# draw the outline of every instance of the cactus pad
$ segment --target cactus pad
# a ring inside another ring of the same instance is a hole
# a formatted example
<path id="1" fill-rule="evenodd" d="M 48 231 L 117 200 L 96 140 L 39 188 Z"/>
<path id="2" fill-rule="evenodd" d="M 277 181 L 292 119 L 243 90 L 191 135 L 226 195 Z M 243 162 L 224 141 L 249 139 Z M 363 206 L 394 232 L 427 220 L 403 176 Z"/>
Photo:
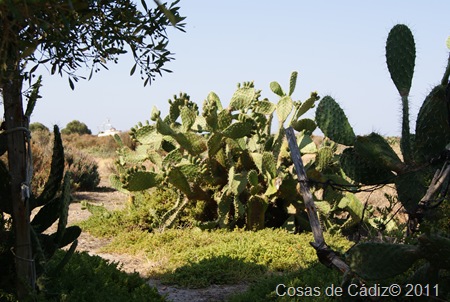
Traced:
<path id="1" fill-rule="evenodd" d="M 264 199 L 259 196 L 251 196 L 248 201 L 247 208 L 247 230 L 260 230 L 264 228 L 265 213 L 267 207 L 267 203 Z"/>
<path id="2" fill-rule="evenodd" d="M 155 173 L 147 171 L 136 171 L 129 174 L 126 181 L 124 188 L 130 191 L 142 191 L 160 185 L 162 180 L 161 176 Z"/>
<path id="3" fill-rule="evenodd" d="M 246 87 L 242 87 L 244 88 L 239 88 L 234 94 L 230 102 L 230 109 L 233 110 L 243 110 L 247 108 L 252 102 L 256 96 L 256 92 L 254 88 Z"/>
<path id="4" fill-rule="evenodd" d="M 405 168 L 404 164 L 386 140 L 380 135 L 376 133 L 372 133 L 367 136 L 358 136 L 355 143 L 355 150 L 358 154 L 362 156 L 369 162 L 371 162 L 379 166 L 383 169 L 399 172 L 402 172 Z"/>
<path id="5" fill-rule="evenodd" d="M 182 122 L 183 130 L 185 131 L 189 131 L 194 124 L 196 120 L 196 112 L 192 109 L 186 106 L 183 106 L 180 113 Z"/>
<path id="6" fill-rule="evenodd" d="M 293 122 L 292 125 L 292 126 L 296 131 L 300 132 L 304 131 L 307 133 L 312 134 L 312 133 L 317 127 L 316 123 L 315 121 L 311 119 L 306 118 L 304 119 L 298 120 Z"/>
<path id="7" fill-rule="evenodd" d="M 347 259 L 351 269 L 364 279 L 371 280 L 378 280 L 393 277 L 406 271 L 420 258 L 420 252 L 418 246 L 381 243 L 360 243 L 349 250 Z"/>
<path id="8" fill-rule="evenodd" d="M 407 26 L 402 24 L 398 24 L 393 27 L 389 33 L 386 44 L 386 59 L 389 72 L 394 83 L 401 96 L 408 96 L 411 86 L 414 70 L 416 54 L 415 44 L 413 34 Z"/>
<path id="9" fill-rule="evenodd" d="M 337 143 L 349 146 L 353 145 L 355 138 L 356 138 L 353 130 L 349 123 L 345 114 L 341 107 L 339 106 L 333 98 L 329 96 L 325 96 L 320 102 L 316 110 L 316 121 L 318 126 L 322 131 L 325 135 Z"/>
<path id="10" fill-rule="evenodd" d="M 296 113 L 296 120 L 310 109 L 314 107 L 316 100 L 317 102 L 320 98 L 317 93 L 318 92 L 312 92 L 310 98 L 309 98 L 301 104 Z"/>
<path id="11" fill-rule="evenodd" d="M 220 99 L 216 93 L 212 92 L 211 91 L 208 95 L 207 100 L 209 103 L 215 103 L 218 110 L 222 110 L 223 108 L 222 104 L 220 100 Z"/>
<path id="12" fill-rule="evenodd" d="M 258 113 L 268 115 L 268 114 L 272 114 L 276 108 L 276 105 L 267 100 L 262 100 L 258 102 L 257 101 L 255 108 L 255 112 Z"/>
<path id="13" fill-rule="evenodd" d="M 276 111 L 279 123 L 284 123 L 291 112 L 293 108 L 293 102 L 290 96 L 285 96 L 281 98 L 277 104 L 277 106 Z"/>
<path id="14" fill-rule="evenodd" d="M 378 165 L 368 160 L 357 153 L 354 148 L 346 148 L 343 152 L 340 158 L 340 163 L 343 170 L 346 175 L 356 182 L 370 185 L 373 184 L 387 183 L 392 182 L 395 175 L 387 167 Z"/>
<path id="15" fill-rule="evenodd" d="M 275 81 L 274 81 L 270 83 L 270 89 L 276 94 L 281 97 L 283 97 L 285 94 L 281 87 L 279 83 Z"/>
<path id="16" fill-rule="evenodd" d="M 290 78 L 289 95 L 290 96 L 292 95 L 295 89 L 297 80 L 298 72 L 294 71 L 293 73 L 292 71 Z"/>
<path id="17" fill-rule="evenodd" d="M 416 138 L 415 140 L 418 159 L 422 161 L 428 161 L 432 158 L 440 155 L 444 151 L 446 146 L 450 141 L 449 111 L 450 105 L 446 97 L 446 88 L 442 85 L 437 85 L 426 98 L 419 111 L 416 124 Z"/>
<path id="18" fill-rule="evenodd" d="M 214 157 L 219 150 L 223 147 L 222 141 L 223 135 L 219 133 L 213 133 L 209 138 L 207 142 L 208 151 L 208 155 L 210 158 Z"/>
<path id="19" fill-rule="evenodd" d="M 317 161 L 317 170 L 321 172 L 327 168 L 332 162 L 334 157 L 334 151 L 332 147 L 330 146 L 323 146 L 318 150 Z"/>
<path id="20" fill-rule="evenodd" d="M 223 130 L 222 134 L 227 137 L 229 138 L 236 139 L 244 137 L 250 135 L 253 127 L 252 123 L 248 122 L 237 122 L 232 124 L 225 129 Z"/>
<path id="21" fill-rule="evenodd" d="M 427 190 L 426 184 L 428 174 L 424 170 L 420 170 L 420 171 L 401 174 L 396 178 L 395 183 L 398 195 L 398 199 L 401 203 L 405 209 L 407 213 L 415 213 L 417 209 L 418 204 L 421 199 L 425 194 Z"/>

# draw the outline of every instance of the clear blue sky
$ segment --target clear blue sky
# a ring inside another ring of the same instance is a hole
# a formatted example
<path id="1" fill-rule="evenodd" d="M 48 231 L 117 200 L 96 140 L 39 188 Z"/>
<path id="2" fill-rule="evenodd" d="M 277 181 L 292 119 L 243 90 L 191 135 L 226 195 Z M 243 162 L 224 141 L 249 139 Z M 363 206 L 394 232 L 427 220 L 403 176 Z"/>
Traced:
<path id="1" fill-rule="evenodd" d="M 94 75 L 92 81 L 80 81 L 73 92 L 69 87 L 67 79 L 49 75 L 41 68 L 44 78 L 41 94 L 43 98 L 38 104 L 32 117 L 32 122 L 40 122 L 49 127 L 56 123 L 62 128 L 70 121 L 76 119 L 86 123 L 95 134 L 106 119 L 110 118 L 113 125 L 120 130 L 128 130 L 138 122 L 148 120 L 153 106 L 157 106 L 166 115 L 168 108 L 167 100 L 180 92 L 187 92 L 200 107 L 210 90 L 216 92 L 224 104 L 228 104 L 238 82 L 254 80 L 256 87 L 263 90 L 262 95 L 275 103 L 278 98 L 270 91 L 269 82 L 276 80 L 284 87 L 288 86 L 290 72 L 296 70 L 299 74 L 294 100 L 305 100 L 312 91 L 317 91 L 320 96 L 331 95 L 341 104 L 357 134 L 367 134 L 375 130 L 383 135 L 400 135 L 401 110 L 399 96 L 390 78 L 385 62 L 385 43 L 389 30 L 397 23 L 407 24 L 415 36 L 417 55 L 415 72 L 411 94 L 411 130 L 415 130 L 415 117 L 426 95 L 441 79 L 448 55 L 445 42 L 450 33 L 450 1 L 385 0 L 377 1 L 262 1 L 213 1 L 185 0 L 180 2 L 181 14 L 186 16 L 186 34 L 171 28 L 168 33 L 170 39 L 169 50 L 175 53 L 175 61 L 166 65 L 174 72 L 157 78 L 151 87 L 144 87 L 138 75 L 130 77 L 129 72 L 133 64 L 131 54 L 120 57 L 118 65 L 110 64 L 110 70 L 104 70 Z"/>

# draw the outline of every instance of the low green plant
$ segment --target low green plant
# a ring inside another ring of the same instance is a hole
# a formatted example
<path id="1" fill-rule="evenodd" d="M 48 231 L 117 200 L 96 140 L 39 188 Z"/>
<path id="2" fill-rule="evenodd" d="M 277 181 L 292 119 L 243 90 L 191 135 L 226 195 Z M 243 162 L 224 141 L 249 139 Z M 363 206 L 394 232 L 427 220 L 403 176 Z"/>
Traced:
<path id="1" fill-rule="evenodd" d="M 113 237 L 122 232 L 137 230 L 148 232 L 155 230 L 161 230 L 163 226 L 164 218 L 177 202 L 176 198 L 176 194 L 173 190 L 160 188 L 152 188 L 149 192 L 145 191 L 134 195 L 130 203 L 127 204 L 124 209 L 109 211 L 101 205 L 95 205 L 86 200 L 81 201 L 83 208 L 93 213 L 88 219 L 79 223 L 82 228 L 87 230 L 95 236 L 106 237 Z M 173 227 L 184 227 L 194 224 L 195 209 L 184 209 L 188 212 L 178 217 L 173 223 Z"/>
<path id="2" fill-rule="evenodd" d="M 39 291 L 35 296 L 35 301 L 64 301 L 68 302 L 115 301 L 145 302 L 149 301 L 162 302 L 167 300 L 158 294 L 157 290 L 147 285 L 145 280 L 139 277 L 137 273 L 128 274 L 120 270 L 119 264 L 114 262 L 109 262 L 98 256 L 92 256 L 85 252 L 80 253 L 74 253 L 70 260 L 65 267 L 60 270 L 52 270 L 54 273 L 41 276 L 38 280 Z M 57 252 L 52 260 L 49 264 L 49 268 L 58 268 L 58 261 L 62 260 L 65 255 L 61 252 Z"/>
<path id="3" fill-rule="evenodd" d="M 274 274 L 258 280 L 250 285 L 245 292 L 232 295 L 227 301 L 232 302 L 244 302 L 248 301 L 257 302 L 280 301 L 336 301 L 336 298 L 328 297 L 324 292 L 326 288 L 332 285 L 339 286 L 341 277 L 338 272 L 325 267 L 319 263 L 315 264 L 297 271 L 281 275 Z"/>
<path id="4" fill-rule="evenodd" d="M 154 264 L 149 268 L 148 277 L 160 278 L 163 282 L 180 285 L 186 287 L 204 287 L 213 284 L 233 284 L 241 282 L 254 281 L 270 274 L 283 274 L 305 268 L 317 262 L 315 251 L 307 242 L 312 240 L 312 234 L 293 234 L 281 229 L 266 229 L 256 232 L 237 229 L 231 232 L 226 230 L 204 231 L 197 228 L 191 229 L 168 229 L 161 233 L 157 232 L 150 233 L 137 230 L 129 231 L 123 231 L 114 235 L 112 243 L 102 249 L 103 252 L 125 253 L 141 257 Z M 334 249 L 342 253 L 350 247 L 350 242 L 342 237 L 326 235 L 327 240 Z M 84 228 L 89 232 L 90 228 Z"/>

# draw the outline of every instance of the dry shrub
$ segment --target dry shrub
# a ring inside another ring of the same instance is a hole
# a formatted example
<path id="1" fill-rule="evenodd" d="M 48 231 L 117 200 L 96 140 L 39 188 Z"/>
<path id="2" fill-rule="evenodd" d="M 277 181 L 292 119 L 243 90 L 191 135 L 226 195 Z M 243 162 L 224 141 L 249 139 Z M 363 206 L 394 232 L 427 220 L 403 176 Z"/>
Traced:
<path id="1" fill-rule="evenodd" d="M 98 165 L 92 157 L 72 147 L 65 146 L 65 171 L 71 172 L 72 184 L 72 190 L 94 190 L 98 185 L 100 181 L 100 176 L 98 172 Z M 33 136 L 31 146 L 33 158 L 33 174 L 32 185 L 33 193 L 37 195 L 41 192 L 48 178 L 50 170 L 53 145 L 53 134 L 33 133 Z"/>
<path id="2" fill-rule="evenodd" d="M 85 191 L 92 191 L 97 187 L 100 182 L 100 176 L 98 170 L 98 166 L 94 159 L 86 154 L 78 150 L 71 149 L 67 149 L 65 158 L 66 166 L 66 171 L 69 171 L 71 174 L 72 186 L 74 190 Z"/>

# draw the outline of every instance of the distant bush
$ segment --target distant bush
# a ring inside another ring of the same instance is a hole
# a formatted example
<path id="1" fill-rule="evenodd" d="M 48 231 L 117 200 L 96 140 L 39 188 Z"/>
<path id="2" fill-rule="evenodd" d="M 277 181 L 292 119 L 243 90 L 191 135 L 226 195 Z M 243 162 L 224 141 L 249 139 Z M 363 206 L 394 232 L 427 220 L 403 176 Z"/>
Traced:
<path id="1" fill-rule="evenodd" d="M 88 155 L 82 152 L 77 150 L 67 149 L 65 155 L 66 167 L 66 171 L 72 172 L 71 173 L 72 186 L 74 190 L 83 191 L 89 191 L 93 190 L 97 187 L 100 182 L 100 176 L 98 170 L 98 166 L 96 162 Z"/>
<path id="2" fill-rule="evenodd" d="M 87 125 L 77 120 L 72 120 L 74 121 L 69 122 L 64 129 L 61 130 L 61 133 L 66 135 L 67 134 L 77 134 L 81 135 L 86 134 L 92 134 L 91 130 L 87 127 Z"/>
<path id="3" fill-rule="evenodd" d="M 36 131 L 45 132 L 50 132 L 49 128 L 44 125 L 43 124 L 38 122 L 34 122 L 29 125 L 29 130 L 32 132 L 38 132 Z"/>

